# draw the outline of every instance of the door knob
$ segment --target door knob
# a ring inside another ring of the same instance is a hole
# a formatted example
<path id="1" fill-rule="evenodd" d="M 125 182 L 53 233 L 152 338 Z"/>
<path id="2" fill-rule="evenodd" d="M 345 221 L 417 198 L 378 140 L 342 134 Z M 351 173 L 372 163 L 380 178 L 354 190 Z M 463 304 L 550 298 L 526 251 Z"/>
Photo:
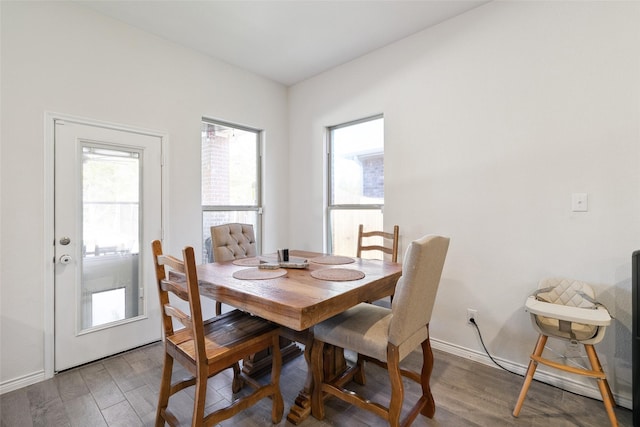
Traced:
<path id="1" fill-rule="evenodd" d="M 59 243 L 62 245 L 68 245 L 70 242 L 70 238 L 68 237 L 62 237 L 61 239 L 60 237 Z"/>
<path id="2" fill-rule="evenodd" d="M 68 264 L 72 261 L 72 257 L 70 255 L 66 254 L 65 254 L 61 256 L 60 255 L 59 262 L 62 264 Z"/>

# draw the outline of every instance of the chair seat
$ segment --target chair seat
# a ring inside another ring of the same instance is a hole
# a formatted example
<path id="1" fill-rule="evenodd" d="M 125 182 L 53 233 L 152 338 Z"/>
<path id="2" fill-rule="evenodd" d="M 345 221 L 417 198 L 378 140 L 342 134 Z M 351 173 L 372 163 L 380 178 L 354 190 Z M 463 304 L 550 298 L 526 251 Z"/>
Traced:
<path id="1" fill-rule="evenodd" d="M 570 331 L 563 331 L 560 325 L 560 321 L 558 319 L 550 318 L 538 315 L 536 318 L 536 322 L 541 331 L 551 336 L 562 338 L 569 340 L 584 341 L 593 338 L 598 333 L 598 327 L 574 322 L 571 322 L 570 327 Z"/>
<path id="2" fill-rule="evenodd" d="M 314 326 L 314 337 L 319 340 L 338 347 L 351 349 L 359 353 L 381 361 L 387 361 L 387 345 L 389 341 L 389 327 L 392 317 L 391 309 L 367 303 L 362 303 L 344 312 Z M 421 343 L 430 336 L 426 326 L 413 333 L 403 343 L 392 343 L 399 347 L 399 360 L 403 360 L 407 356 Z"/>
<path id="3" fill-rule="evenodd" d="M 279 333 L 278 326 L 263 319 L 238 310 L 233 310 L 214 318 L 204 326 L 206 355 L 209 364 L 219 364 L 222 359 L 229 358 L 232 364 L 237 353 L 246 353 L 248 349 L 263 341 L 270 336 L 268 332 L 272 331 L 275 336 Z M 184 356 L 192 360 L 196 359 L 194 342 L 192 338 L 191 331 L 186 328 L 177 332 L 172 336 L 167 338 L 167 344 L 173 347 Z"/>
<path id="4" fill-rule="evenodd" d="M 387 347 L 389 326 L 392 314 L 390 309 L 366 303 L 362 303 L 344 312 L 314 326 L 314 338 L 341 348 L 348 348 L 365 355 L 385 361 L 387 357 Z"/>

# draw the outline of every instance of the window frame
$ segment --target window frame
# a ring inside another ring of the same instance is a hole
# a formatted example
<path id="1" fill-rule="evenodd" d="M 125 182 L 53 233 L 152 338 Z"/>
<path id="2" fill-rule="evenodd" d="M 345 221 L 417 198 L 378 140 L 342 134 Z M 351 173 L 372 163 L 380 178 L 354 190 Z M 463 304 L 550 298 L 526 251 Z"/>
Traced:
<path id="1" fill-rule="evenodd" d="M 206 212 L 256 212 L 256 225 L 254 231 L 256 240 L 257 252 L 261 253 L 262 248 L 263 190 L 262 161 L 262 150 L 264 135 L 264 130 L 243 125 L 236 124 L 226 121 L 206 117 L 202 117 L 200 122 L 201 126 L 204 124 L 216 125 L 241 130 L 247 132 L 255 133 L 256 139 L 256 205 L 207 205 L 203 204 L 202 195 L 202 135 L 200 140 L 201 174 L 200 182 L 201 188 L 200 194 L 201 202 L 201 216 L 200 227 L 202 230 L 204 223 L 204 216 Z M 203 255 L 206 245 L 206 236 L 203 234 Z M 205 258 L 203 261 L 208 262 Z"/>
<path id="2" fill-rule="evenodd" d="M 325 245 L 327 253 L 333 253 L 332 212 L 336 211 L 357 210 L 379 210 L 384 218 L 384 202 L 381 204 L 337 204 L 333 203 L 333 182 L 332 178 L 334 170 L 332 158 L 333 146 L 333 131 L 339 129 L 344 128 L 379 119 L 383 119 L 383 127 L 384 125 L 384 114 L 380 113 L 340 124 L 326 127 L 326 159 L 327 165 L 326 169 L 327 173 L 326 186 L 327 184 L 326 199 L 327 201 L 325 213 L 325 225 L 326 229 L 325 236 Z M 383 136 L 383 160 L 384 158 L 384 134 Z"/>

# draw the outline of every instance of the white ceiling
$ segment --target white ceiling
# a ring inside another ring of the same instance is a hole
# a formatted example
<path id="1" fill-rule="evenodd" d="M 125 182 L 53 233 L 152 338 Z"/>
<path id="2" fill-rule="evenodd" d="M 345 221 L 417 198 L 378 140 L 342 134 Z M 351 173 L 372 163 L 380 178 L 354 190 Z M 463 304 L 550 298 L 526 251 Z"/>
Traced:
<path id="1" fill-rule="evenodd" d="M 159 1 L 155 0 L 82 0 L 77 3 L 166 39 L 287 85 L 291 85 L 401 39 L 488 2 L 490 0 L 374 0 L 362 1 L 346 0 L 284 1 L 262 0 L 204 0 L 200 1 L 184 0 Z"/>

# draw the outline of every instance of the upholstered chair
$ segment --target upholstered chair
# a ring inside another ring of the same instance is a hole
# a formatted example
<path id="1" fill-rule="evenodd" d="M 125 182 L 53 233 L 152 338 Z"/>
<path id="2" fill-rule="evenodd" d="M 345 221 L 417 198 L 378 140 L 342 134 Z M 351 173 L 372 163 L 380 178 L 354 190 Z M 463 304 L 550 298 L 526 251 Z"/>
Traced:
<path id="1" fill-rule="evenodd" d="M 257 246 L 253 226 L 250 224 L 230 223 L 211 227 L 211 234 L 213 257 L 213 262 L 218 262 L 231 261 L 236 259 L 257 256 Z"/>
<path id="2" fill-rule="evenodd" d="M 211 227 L 211 248 L 213 255 L 213 262 L 220 262 L 231 261 L 238 259 L 257 256 L 257 246 L 253 226 L 252 224 L 230 223 Z M 216 314 L 220 315 L 222 311 L 222 306 L 220 302 L 216 302 Z"/>
<path id="3" fill-rule="evenodd" d="M 449 244 L 449 237 L 430 235 L 412 242 L 406 250 L 403 263 L 403 273 L 396 286 L 396 292 L 390 309 L 367 303 L 362 303 L 315 326 L 311 360 L 313 376 L 312 413 L 317 419 L 323 419 L 325 414 L 324 401 L 330 397 L 336 397 L 373 413 L 388 421 L 390 426 L 399 426 L 404 396 L 402 375 L 421 385 L 422 394 L 402 423 L 409 426 L 419 413 L 431 418 L 435 412 L 435 406 L 429 383 L 433 364 L 433 356 L 429 339 L 429 324 Z M 391 387 L 391 395 L 388 407 L 374 403 L 343 387 L 352 379 L 362 384 L 366 381 L 363 370 L 366 361 L 372 362 L 387 369 Z M 358 353 L 357 363 L 336 379 L 324 378 L 323 355 L 326 344 L 352 350 Z M 418 347 L 422 348 L 422 371 L 418 373 L 401 368 L 399 363 Z"/>

